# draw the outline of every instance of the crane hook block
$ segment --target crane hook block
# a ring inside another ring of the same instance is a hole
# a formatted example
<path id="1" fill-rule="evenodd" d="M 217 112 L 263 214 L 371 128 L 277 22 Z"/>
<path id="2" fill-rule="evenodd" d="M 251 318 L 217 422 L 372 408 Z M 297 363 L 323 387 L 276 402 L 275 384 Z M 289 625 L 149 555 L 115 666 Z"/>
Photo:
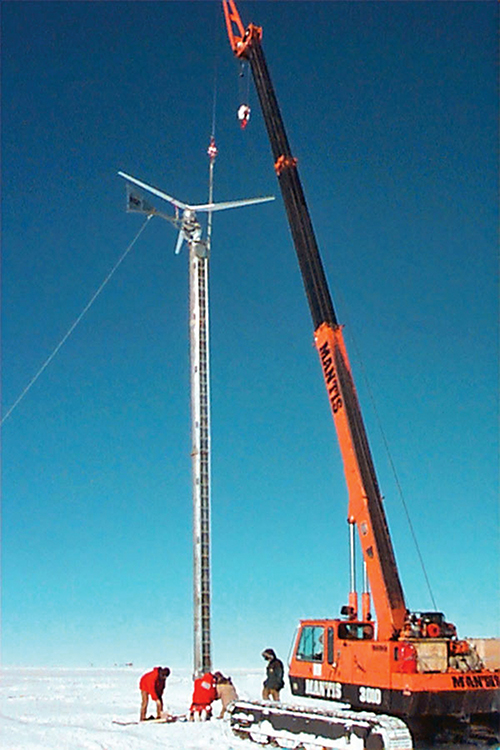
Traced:
<path id="1" fill-rule="evenodd" d="M 241 129 L 245 129 L 248 123 L 250 116 L 251 111 L 249 105 L 242 104 L 239 108 L 237 114 L 238 119 L 240 122 Z"/>

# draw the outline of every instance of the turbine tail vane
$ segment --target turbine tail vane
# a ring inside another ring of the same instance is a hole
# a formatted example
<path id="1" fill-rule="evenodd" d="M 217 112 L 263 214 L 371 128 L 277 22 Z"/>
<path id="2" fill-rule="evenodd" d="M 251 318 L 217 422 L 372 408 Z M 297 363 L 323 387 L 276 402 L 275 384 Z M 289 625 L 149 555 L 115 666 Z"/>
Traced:
<path id="1" fill-rule="evenodd" d="M 126 208 L 127 212 L 133 212 L 149 214 L 154 214 L 156 210 L 149 202 L 144 199 L 140 193 L 127 183 L 127 206 Z"/>

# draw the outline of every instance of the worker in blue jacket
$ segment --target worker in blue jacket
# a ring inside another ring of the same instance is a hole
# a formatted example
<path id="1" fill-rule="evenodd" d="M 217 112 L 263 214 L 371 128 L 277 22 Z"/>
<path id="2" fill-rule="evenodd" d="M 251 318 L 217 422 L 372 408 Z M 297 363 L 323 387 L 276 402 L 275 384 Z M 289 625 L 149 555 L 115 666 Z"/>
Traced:
<path id="1" fill-rule="evenodd" d="M 279 702 L 280 696 L 280 692 L 284 685 L 284 669 L 282 661 L 278 659 L 273 649 L 268 648 L 262 652 L 263 658 L 268 662 L 266 670 L 266 679 L 263 684 L 263 689 L 262 696 L 263 700 L 267 700 L 272 699 Z"/>

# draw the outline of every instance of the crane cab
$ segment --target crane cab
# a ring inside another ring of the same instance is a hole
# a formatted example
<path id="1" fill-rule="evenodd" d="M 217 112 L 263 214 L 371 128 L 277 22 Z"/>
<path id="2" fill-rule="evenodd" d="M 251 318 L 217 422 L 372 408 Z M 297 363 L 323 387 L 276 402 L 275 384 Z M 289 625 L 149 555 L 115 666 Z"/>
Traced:
<path id="1" fill-rule="evenodd" d="M 370 671 L 374 668 L 383 672 L 389 673 L 388 647 L 375 641 L 375 626 L 373 621 L 349 620 L 331 619 L 333 620 L 307 620 L 301 621 L 295 641 L 289 667 L 290 686 L 293 694 L 350 702 L 353 700 L 347 685 L 358 680 L 360 669 L 359 665 L 364 664 L 363 670 Z"/>

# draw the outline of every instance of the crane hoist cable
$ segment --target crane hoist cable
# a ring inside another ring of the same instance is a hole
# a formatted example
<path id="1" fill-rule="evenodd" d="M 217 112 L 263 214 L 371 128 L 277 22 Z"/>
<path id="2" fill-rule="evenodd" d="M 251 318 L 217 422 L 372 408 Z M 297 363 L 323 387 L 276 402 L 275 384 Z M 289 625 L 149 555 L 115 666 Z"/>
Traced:
<path id="1" fill-rule="evenodd" d="M 239 96 L 239 104 L 237 112 L 237 116 L 242 129 L 245 129 L 249 121 L 251 112 L 250 103 L 250 76 L 247 61 L 240 59 L 239 62 L 238 88 Z"/>
<path id="2" fill-rule="evenodd" d="M 218 81 L 218 59 L 217 55 L 218 45 L 215 43 L 214 48 L 215 52 L 214 59 L 213 91 L 212 106 L 212 117 L 210 141 L 207 151 L 209 158 L 209 177 L 208 200 L 209 204 L 213 202 L 213 185 L 215 160 L 218 153 L 215 140 L 217 105 Z M 207 217 L 207 248 L 210 254 L 212 229 L 212 212 L 208 212 Z M 215 23 L 214 29 L 215 39 L 216 43 L 217 37 L 218 23 Z"/>

